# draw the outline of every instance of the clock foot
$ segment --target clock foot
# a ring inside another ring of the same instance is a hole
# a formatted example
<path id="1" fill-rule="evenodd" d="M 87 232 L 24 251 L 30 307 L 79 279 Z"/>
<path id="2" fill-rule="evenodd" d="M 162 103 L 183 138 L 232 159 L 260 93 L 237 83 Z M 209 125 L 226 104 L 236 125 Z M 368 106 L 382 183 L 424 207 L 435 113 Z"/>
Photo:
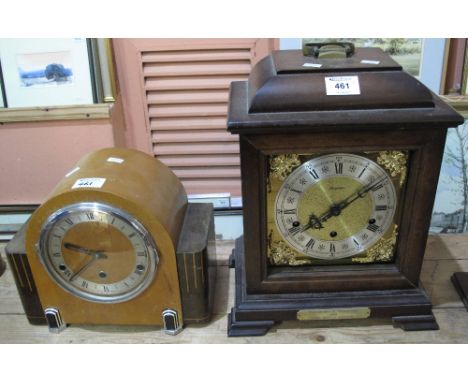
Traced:
<path id="1" fill-rule="evenodd" d="M 262 321 L 237 321 L 235 318 L 235 309 L 231 309 L 231 313 L 228 316 L 228 326 L 227 331 L 228 337 L 254 336 L 261 336 L 265 335 L 268 331 L 275 323 L 275 321 L 268 320 Z"/>
<path id="2" fill-rule="evenodd" d="M 50 333 L 59 333 L 66 329 L 67 325 L 63 320 L 59 310 L 55 308 L 47 308 L 44 310 L 44 314 L 46 318 Z"/>
<path id="3" fill-rule="evenodd" d="M 393 326 L 396 328 L 400 328 L 406 331 L 411 331 L 434 330 L 439 330 L 439 327 L 435 318 L 432 314 L 427 315 L 405 316 L 398 316 L 392 318 Z"/>

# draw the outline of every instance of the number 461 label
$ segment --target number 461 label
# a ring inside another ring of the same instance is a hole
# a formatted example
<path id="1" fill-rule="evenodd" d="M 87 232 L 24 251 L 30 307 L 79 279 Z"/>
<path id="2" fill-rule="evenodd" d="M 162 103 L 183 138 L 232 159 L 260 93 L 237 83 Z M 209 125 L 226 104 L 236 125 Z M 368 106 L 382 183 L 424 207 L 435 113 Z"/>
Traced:
<path id="1" fill-rule="evenodd" d="M 337 76 L 333 77 L 325 77 L 326 91 L 326 95 L 359 95 L 360 93 L 359 79 L 358 76 Z"/>

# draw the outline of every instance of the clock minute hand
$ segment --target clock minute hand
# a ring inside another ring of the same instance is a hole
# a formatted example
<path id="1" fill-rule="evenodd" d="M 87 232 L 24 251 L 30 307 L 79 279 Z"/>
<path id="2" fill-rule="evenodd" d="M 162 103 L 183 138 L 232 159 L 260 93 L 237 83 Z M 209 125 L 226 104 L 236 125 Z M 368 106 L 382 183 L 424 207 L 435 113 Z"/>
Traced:
<path id="1" fill-rule="evenodd" d="M 84 271 L 96 261 L 96 260 L 101 259 L 107 258 L 108 257 L 104 254 L 97 252 L 95 254 L 91 255 L 92 257 L 92 259 L 91 259 L 87 262 L 77 271 L 70 277 L 69 281 L 71 281 Z"/>
<path id="2" fill-rule="evenodd" d="M 320 223 L 324 222 L 333 216 L 339 216 L 344 208 L 348 206 L 356 200 L 362 197 L 381 182 L 387 178 L 381 178 L 376 181 L 364 186 L 359 190 L 343 200 L 337 204 L 331 206 L 330 209 L 318 218 L 318 222 Z"/>

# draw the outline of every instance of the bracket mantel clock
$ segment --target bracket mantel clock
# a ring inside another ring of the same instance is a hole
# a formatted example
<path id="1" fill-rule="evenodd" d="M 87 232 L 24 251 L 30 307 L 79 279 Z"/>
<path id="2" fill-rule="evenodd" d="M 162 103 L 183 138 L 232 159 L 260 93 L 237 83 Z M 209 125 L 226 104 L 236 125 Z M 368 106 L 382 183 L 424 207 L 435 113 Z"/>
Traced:
<path id="1" fill-rule="evenodd" d="M 360 319 L 378 317 L 391 318 L 395 327 L 407 330 L 438 329 L 431 303 L 419 281 L 432 209 L 443 153 L 447 128 L 463 123 L 463 118 L 378 48 L 355 48 L 346 44 L 334 59 L 329 47 L 315 46 L 308 51 L 278 51 L 258 63 L 253 69 L 248 81 L 231 83 L 228 130 L 240 137 L 244 227 L 244 236 L 237 240 L 233 254 L 236 280 L 236 301 L 228 320 L 228 336 L 261 335 L 277 322 L 288 320 Z"/>

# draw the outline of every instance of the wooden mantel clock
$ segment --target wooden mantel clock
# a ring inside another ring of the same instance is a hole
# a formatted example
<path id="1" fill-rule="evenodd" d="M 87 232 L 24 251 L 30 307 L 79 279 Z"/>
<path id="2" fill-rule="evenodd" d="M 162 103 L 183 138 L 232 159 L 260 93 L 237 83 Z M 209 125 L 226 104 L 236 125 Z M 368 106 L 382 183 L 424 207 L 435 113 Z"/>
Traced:
<path id="1" fill-rule="evenodd" d="M 168 334 L 177 334 L 185 323 L 208 321 L 211 311 L 215 274 L 213 209 L 211 204 L 189 204 L 182 184 L 170 169 L 150 155 L 134 150 L 119 148 L 106 148 L 88 154 L 62 179 L 43 204 L 39 207 L 6 248 L 8 258 L 28 320 L 34 324 L 48 324 L 51 330 L 58 332 L 70 324 L 151 325 L 163 327 Z"/>
<path id="2" fill-rule="evenodd" d="M 256 64 L 247 82 L 235 82 L 231 84 L 228 130 L 240 137 L 244 235 L 237 240 L 234 252 L 236 287 L 235 304 L 228 319 L 228 336 L 262 335 L 276 323 L 285 320 L 322 320 L 384 317 L 392 319 L 394 326 L 407 330 L 438 329 L 430 300 L 420 284 L 419 279 L 447 130 L 463 122 L 463 118 L 378 48 L 355 49 L 349 44 L 330 48 L 319 44 L 300 51 L 278 51 Z"/>

